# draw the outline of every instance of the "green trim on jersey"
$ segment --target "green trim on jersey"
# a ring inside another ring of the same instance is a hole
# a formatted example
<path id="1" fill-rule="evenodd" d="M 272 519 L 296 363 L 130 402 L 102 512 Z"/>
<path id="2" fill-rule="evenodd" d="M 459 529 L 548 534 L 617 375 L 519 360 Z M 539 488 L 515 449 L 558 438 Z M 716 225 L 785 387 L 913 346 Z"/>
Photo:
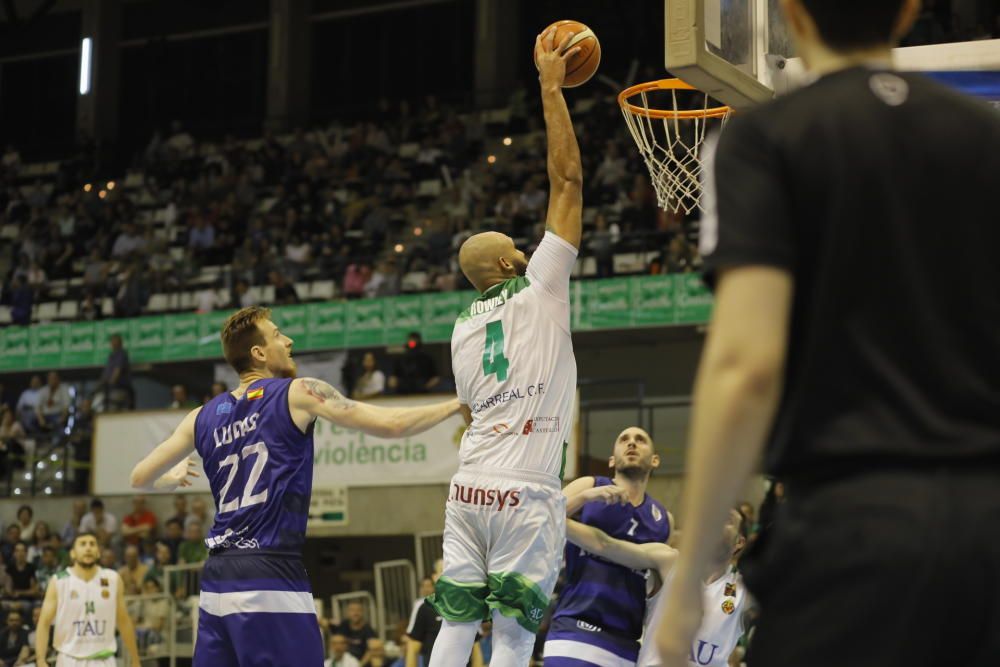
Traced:
<path id="1" fill-rule="evenodd" d="M 488 575 L 490 593 L 486 600 L 490 608 L 499 612 L 505 616 L 515 619 L 520 626 L 532 633 L 537 633 L 541 622 L 549 605 L 549 599 L 535 583 L 526 577 L 516 572 L 496 572 Z"/>
<path id="2" fill-rule="evenodd" d="M 54 574 L 55 578 L 60 579 L 66 578 L 70 576 L 68 568 L 64 568 Z"/>
<path id="3" fill-rule="evenodd" d="M 483 313 L 505 303 L 516 294 L 530 286 L 530 280 L 525 276 L 519 276 L 492 286 L 485 291 L 465 309 L 458 316 L 456 324 L 466 321 L 475 315 Z"/>
<path id="4" fill-rule="evenodd" d="M 562 455 L 559 476 L 561 482 L 564 478 L 567 458 L 567 454 L 569 443 L 564 440 L 562 451 Z"/>
<path id="5" fill-rule="evenodd" d="M 489 616 L 489 607 L 486 601 L 489 592 L 486 583 L 463 583 L 441 575 L 435 584 L 435 592 L 426 599 L 436 611 L 445 619 L 455 622 L 467 622 L 487 620 Z"/>
<path id="6" fill-rule="evenodd" d="M 96 653 L 82 658 L 76 658 L 79 660 L 102 660 L 113 657 L 117 654 L 115 650 L 104 650 Z"/>

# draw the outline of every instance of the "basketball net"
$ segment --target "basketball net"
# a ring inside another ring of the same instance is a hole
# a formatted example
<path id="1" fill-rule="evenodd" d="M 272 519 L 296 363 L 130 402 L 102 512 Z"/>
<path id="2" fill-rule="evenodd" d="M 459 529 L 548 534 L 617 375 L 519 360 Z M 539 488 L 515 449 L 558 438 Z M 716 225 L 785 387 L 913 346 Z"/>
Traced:
<path id="1" fill-rule="evenodd" d="M 663 210 L 688 213 L 701 206 L 702 186 L 702 163 L 701 148 L 709 129 L 722 128 L 730 113 L 730 108 L 725 106 L 709 107 L 710 99 L 708 95 L 677 79 L 666 79 L 632 86 L 621 92 L 617 98 L 629 130 L 650 173 L 658 204 Z M 658 93 L 655 99 L 658 105 L 650 106 L 650 93 Z"/>

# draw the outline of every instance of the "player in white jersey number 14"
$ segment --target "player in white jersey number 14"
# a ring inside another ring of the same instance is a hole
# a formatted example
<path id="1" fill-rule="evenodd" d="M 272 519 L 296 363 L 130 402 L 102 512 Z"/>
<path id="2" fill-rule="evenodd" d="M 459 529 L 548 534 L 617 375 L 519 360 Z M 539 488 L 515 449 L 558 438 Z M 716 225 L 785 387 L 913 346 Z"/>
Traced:
<path id="1" fill-rule="evenodd" d="M 56 667 L 116 667 L 116 628 L 121 634 L 131 665 L 140 665 L 135 629 L 126 609 L 123 587 L 117 572 L 100 567 L 98 561 L 100 550 L 96 536 L 91 533 L 81 533 L 74 538 L 70 554 L 74 565 L 55 574 L 48 584 L 36 631 L 36 664 L 45 665 L 48 647 L 50 627 L 54 624 L 53 646 L 58 652 Z"/>
<path id="2" fill-rule="evenodd" d="M 564 502 L 560 484 L 576 391 L 576 366 L 570 334 L 569 278 L 576 261 L 581 236 L 582 170 L 579 149 L 561 87 L 565 77 L 565 63 L 578 49 L 555 43 L 553 31 L 537 37 L 535 49 L 547 135 L 550 189 L 545 235 L 529 263 L 507 235 L 494 232 L 477 234 L 463 244 L 459 257 L 462 270 L 481 295 L 458 317 L 452 337 L 452 357 L 458 397 L 469 425 L 460 448 L 460 467 L 451 484 L 444 530 L 444 570 L 429 601 L 444 620 L 431 655 L 430 667 L 466 666 L 480 621 L 493 618 L 493 667 L 522 667 L 528 663 L 535 636 L 556 580 L 564 541 Z"/>

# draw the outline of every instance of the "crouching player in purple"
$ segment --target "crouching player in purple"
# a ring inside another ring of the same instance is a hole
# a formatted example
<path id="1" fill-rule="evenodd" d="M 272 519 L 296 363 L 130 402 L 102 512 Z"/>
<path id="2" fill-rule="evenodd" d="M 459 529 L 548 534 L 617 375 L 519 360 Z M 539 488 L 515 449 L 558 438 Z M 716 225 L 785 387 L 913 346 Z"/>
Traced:
<path id="1" fill-rule="evenodd" d="M 388 409 L 347 400 L 325 381 L 308 378 L 296 379 L 291 353 L 292 340 L 280 332 L 267 309 L 249 306 L 229 317 L 221 331 L 224 357 L 240 375 L 240 386 L 188 414 L 173 434 L 136 465 L 130 481 L 135 488 L 169 489 L 190 485 L 189 476 L 196 476 L 189 455 L 198 451 L 216 503 L 216 519 L 206 541 L 210 551 L 201 579 L 199 626 L 193 665 L 197 667 L 258 667 L 293 664 L 308 667 L 322 667 L 323 648 L 309 580 L 301 558 L 310 503 L 313 469 L 313 425 L 317 417 L 380 437 L 401 437 L 421 432 L 458 412 L 458 399 L 424 407 Z"/>
<path id="2" fill-rule="evenodd" d="M 566 584 L 559 598 L 544 647 L 544 667 L 634 667 L 638 657 L 646 608 L 646 577 L 644 571 L 636 571 L 596 556 L 571 544 L 566 544 Z M 616 440 L 609 464 L 614 470 L 614 478 L 586 477 L 575 480 L 563 492 L 571 504 L 583 503 L 578 521 L 595 527 L 615 538 L 635 543 L 666 542 L 670 533 L 671 519 L 665 507 L 645 493 L 649 477 L 659 463 L 651 437 L 643 429 L 632 427 L 623 431 Z M 628 503 L 606 505 L 607 485 L 616 485 L 627 490 Z"/>

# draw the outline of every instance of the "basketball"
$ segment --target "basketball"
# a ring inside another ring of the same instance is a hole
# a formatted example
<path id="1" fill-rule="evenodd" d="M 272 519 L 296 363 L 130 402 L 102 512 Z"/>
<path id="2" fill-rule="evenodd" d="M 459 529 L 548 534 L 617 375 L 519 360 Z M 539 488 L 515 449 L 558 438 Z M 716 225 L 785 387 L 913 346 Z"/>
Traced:
<path id="1" fill-rule="evenodd" d="M 569 32 L 575 34 L 565 49 L 580 47 L 580 51 L 570 58 L 567 62 L 566 74 L 563 88 L 574 88 L 586 83 L 596 72 L 599 66 L 601 58 L 601 48 L 596 34 L 586 25 L 577 21 L 569 20 L 560 20 L 545 28 L 542 32 L 544 36 L 553 26 L 557 30 L 554 40 L 555 45 L 559 45 Z"/>

